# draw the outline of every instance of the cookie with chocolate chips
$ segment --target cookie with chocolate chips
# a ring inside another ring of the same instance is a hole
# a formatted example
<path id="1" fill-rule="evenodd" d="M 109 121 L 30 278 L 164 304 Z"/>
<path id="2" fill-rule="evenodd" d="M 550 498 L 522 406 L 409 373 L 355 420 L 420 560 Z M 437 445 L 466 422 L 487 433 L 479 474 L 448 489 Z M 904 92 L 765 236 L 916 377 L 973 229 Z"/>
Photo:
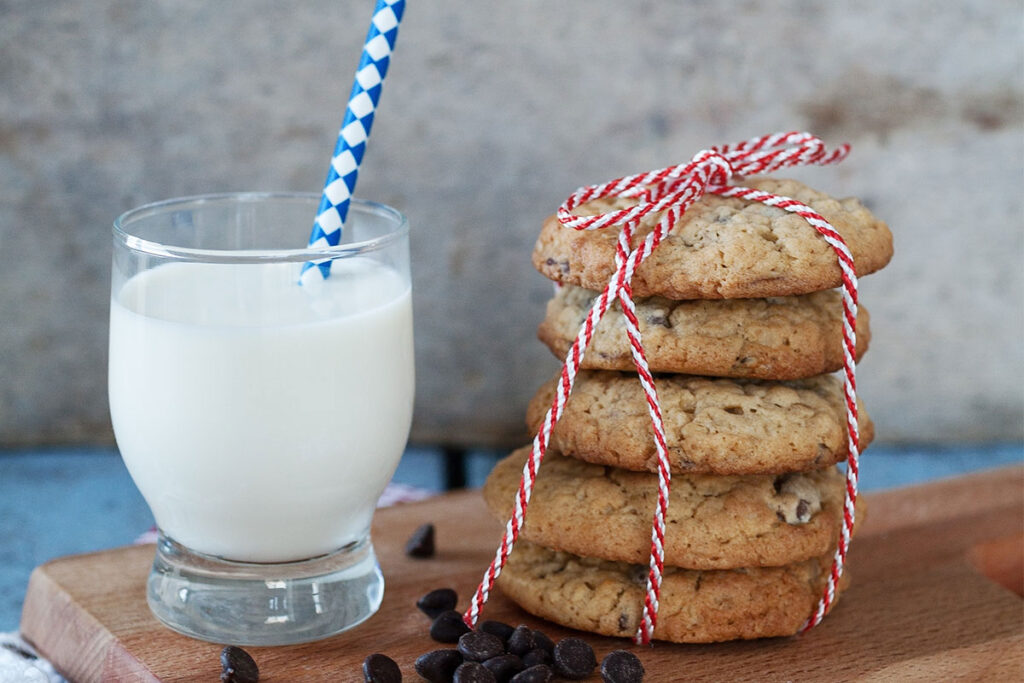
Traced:
<path id="1" fill-rule="evenodd" d="M 835 543 L 841 523 L 844 478 L 834 467 L 800 473 L 738 476 L 684 475 L 673 477 L 666 520 L 665 565 L 700 570 L 787 565 L 825 554 Z M 644 564 L 648 561 L 651 544 L 651 519 L 659 493 L 657 475 L 585 463 L 548 450 L 534 483 L 528 516 L 520 537 L 550 548 L 610 560 Z M 530 448 L 525 446 L 495 465 L 484 487 L 484 499 L 496 519 L 507 520 Z"/>
<path id="2" fill-rule="evenodd" d="M 787 211 L 749 200 L 707 194 L 690 207 L 647 259 L 637 268 L 632 281 L 633 293 L 639 297 L 657 295 L 672 299 L 707 299 L 773 297 L 808 293 L 840 286 L 842 276 L 833 250 L 803 218 Z M 854 258 L 857 275 L 863 276 L 884 267 L 893 255 L 892 235 L 885 224 L 854 198 L 836 199 L 794 180 L 761 177 L 743 179 L 743 185 L 801 201 L 829 221 L 846 242 Z M 533 251 L 533 265 L 550 280 L 601 291 L 615 272 L 614 258 L 619 228 L 579 231 L 562 226 L 554 215 L 545 221 Z M 632 206 L 636 199 L 597 199 L 577 207 L 575 215 L 594 215 Z M 631 247 L 637 247 L 659 221 L 662 214 L 653 212 L 644 217 L 634 233 Z"/>
<path id="3" fill-rule="evenodd" d="M 784 380 L 809 377 L 843 368 L 843 306 L 839 290 L 828 290 L 805 295 L 759 299 L 674 301 L 659 297 L 637 298 L 634 303 L 648 363 L 651 371 L 725 377 Z M 559 358 L 565 357 L 599 292 L 564 285 L 547 304 L 546 315 L 538 329 L 538 337 Z M 582 360 L 581 368 L 630 371 L 635 370 L 620 304 L 615 301 L 598 324 Z M 862 304 L 857 311 L 857 358 L 866 353 L 870 339 L 869 315 Z"/>
<path id="4" fill-rule="evenodd" d="M 832 558 L 832 553 L 781 567 L 699 571 L 665 567 L 655 639 L 683 643 L 701 643 L 791 635 L 797 632 L 816 606 L 824 588 Z M 610 636 L 633 637 L 641 619 L 647 566 L 595 559 L 552 550 L 520 539 L 497 581 L 503 593 L 529 612 L 568 627 Z M 846 586 L 845 576 L 838 589 Z"/>
<path id="5" fill-rule="evenodd" d="M 831 374 L 784 382 L 715 378 L 681 375 L 660 375 L 655 378 L 662 411 L 670 467 L 674 474 L 777 474 L 825 467 L 845 460 L 848 454 L 846 406 L 841 379 Z M 657 472 L 657 456 L 647 401 L 635 372 L 580 371 L 550 442 L 559 452 L 588 462 L 639 471 Z M 557 375 L 539 389 L 527 409 L 527 427 L 536 432 L 553 400 L 559 379 Z M 871 442 L 875 428 L 862 404 L 859 410 L 860 443 L 862 450 Z"/>

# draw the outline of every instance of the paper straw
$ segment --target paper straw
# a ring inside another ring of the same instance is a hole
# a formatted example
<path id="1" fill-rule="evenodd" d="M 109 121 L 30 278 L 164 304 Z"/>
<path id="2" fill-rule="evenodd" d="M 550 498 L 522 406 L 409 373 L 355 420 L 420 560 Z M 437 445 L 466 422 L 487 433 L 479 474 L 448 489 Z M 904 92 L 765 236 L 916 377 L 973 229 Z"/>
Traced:
<path id="1" fill-rule="evenodd" d="M 309 242 L 310 247 L 335 246 L 339 244 L 365 151 L 391 57 L 397 38 L 399 25 L 405 8 L 405 0 L 377 0 L 336 144 Z M 314 277 L 327 278 L 330 272 L 330 261 L 304 263 L 301 276 L 303 283 Z"/>

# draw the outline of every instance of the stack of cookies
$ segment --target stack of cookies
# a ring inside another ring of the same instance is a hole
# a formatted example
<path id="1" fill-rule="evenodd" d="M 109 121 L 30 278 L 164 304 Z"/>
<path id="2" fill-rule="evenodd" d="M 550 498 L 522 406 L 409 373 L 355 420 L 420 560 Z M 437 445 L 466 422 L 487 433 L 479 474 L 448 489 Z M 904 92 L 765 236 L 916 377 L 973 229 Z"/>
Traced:
<path id="1" fill-rule="evenodd" d="M 756 202 L 707 195 L 689 209 L 658 248 L 637 270 L 632 285 L 645 352 L 658 387 L 673 477 L 666 521 L 665 569 L 655 638 L 678 642 L 707 642 L 794 634 L 811 614 L 823 591 L 842 522 L 844 476 L 836 467 L 848 454 L 843 384 L 835 372 L 843 366 L 841 278 L 834 251 L 801 217 Z M 504 593 L 530 612 L 566 626 L 607 635 L 632 637 L 640 623 L 658 487 L 656 450 L 646 402 L 633 365 L 621 310 L 616 304 L 597 327 L 535 483 L 525 525 L 498 582 Z M 553 216 L 546 221 L 532 257 L 539 271 L 561 285 L 550 302 L 538 336 L 562 360 L 596 297 L 614 272 L 615 229 L 580 232 L 562 227 Z M 889 228 L 855 199 L 837 200 L 789 179 L 753 178 L 742 184 L 799 200 L 825 217 L 847 241 L 860 277 L 884 267 L 893 254 Z M 530 447 L 521 448 L 497 464 L 483 489 L 487 505 L 496 518 L 507 520 Z M 528 426 L 536 431 L 554 398 L 557 376 L 539 390 L 528 408 Z M 576 209 L 580 216 L 626 207 L 629 201 L 601 199 Z M 865 353 L 870 337 L 868 314 L 861 306 L 857 323 L 857 357 Z M 860 444 L 866 448 L 874 433 L 867 414 L 860 405 Z M 634 238 L 635 247 L 658 221 L 657 215 L 646 217 Z"/>

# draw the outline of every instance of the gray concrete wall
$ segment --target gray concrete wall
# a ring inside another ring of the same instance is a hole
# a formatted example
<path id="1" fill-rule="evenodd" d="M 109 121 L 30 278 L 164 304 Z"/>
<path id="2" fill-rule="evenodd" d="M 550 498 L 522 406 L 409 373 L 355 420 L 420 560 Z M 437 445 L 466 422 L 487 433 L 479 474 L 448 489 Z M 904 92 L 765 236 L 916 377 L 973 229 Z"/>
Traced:
<path id="1" fill-rule="evenodd" d="M 411 0 L 357 193 L 402 208 L 413 221 L 418 382 L 416 439 L 485 443 L 518 442 L 526 400 L 557 365 L 533 336 L 551 286 L 530 268 L 529 253 L 541 221 L 577 186 L 683 161 L 703 147 L 782 129 L 809 129 L 833 143 L 850 140 L 855 151 L 841 167 L 798 172 L 797 176 L 835 194 L 857 194 L 893 226 L 897 254 L 890 268 L 863 281 L 862 298 L 873 314 L 874 346 L 859 370 L 860 387 L 883 440 L 991 440 L 1024 438 L 1022 283 L 1022 18 L 1020 1 L 933 2 L 929 0 L 654 2 L 520 0 L 500 3 Z M 373 2 L 334 1 L 0 0 L 0 444 L 110 441 L 105 385 L 110 221 L 139 203 L 185 194 L 250 189 L 320 190 Z"/>

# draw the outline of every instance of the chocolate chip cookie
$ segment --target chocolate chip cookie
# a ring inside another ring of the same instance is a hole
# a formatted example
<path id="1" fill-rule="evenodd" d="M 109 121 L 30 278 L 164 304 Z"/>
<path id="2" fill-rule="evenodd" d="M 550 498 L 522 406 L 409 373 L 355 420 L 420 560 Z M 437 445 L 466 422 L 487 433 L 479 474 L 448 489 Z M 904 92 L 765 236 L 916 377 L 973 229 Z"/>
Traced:
<path id="1" fill-rule="evenodd" d="M 653 638 L 682 643 L 700 643 L 794 635 L 814 610 L 824 588 L 832 558 L 832 553 L 783 567 L 701 571 L 666 568 L 661 590 L 659 615 Z M 646 565 L 611 562 L 559 552 L 520 539 L 497 581 L 501 591 L 529 612 L 562 625 L 609 636 L 632 637 L 641 619 L 647 571 Z M 839 588 L 846 585 L 846 575 Z"/>
<path id="2" fill-rule="evenodd" d="M 666 519 L 665 565 L 695 569 L 720 569 L 742 567 L 787 565 L 826 553 L 835 543 L 840 528 L 844 490 L 844 477 L 833 467 L 784 475 L 715 476 L 711 475 L 681 475 L 673 477 Z M 534 483 L 527 519 L 520 537 L 553 549 L 610 560 L 641 564 L 648 561 L 651 545 L 651 522 L 658 497 L 658 476 L 585 463 L 548 450 Z M 514 498 L 530 447 L 521 448 L 495 466 L 484 487 L 484 498 L 492 514 L 503 522 L 511 514 Z"/>
<path id="3" fill-rule="evenodd" d="M 656 381 L 672 472 L 676 473 L 733 474 L 774 474 L 818 468 L 845 460 L 848 454 L 845 402 L 842 381 L 834 374 L 783 382 L 700 377 L 684 375 L 658 375 Z M 562 453 L 588 462 L 639 471 L 657 472 L 657 458 L 646 398 L 635 373 L 592 370 L 577 373 L 574 387 L 549 442 Z M 527 409 L 527 424 L 535 433 L 552 403 L 559 379 L 557 375 L 538 390 Z M 866 448 L 874 436 L 874 427 L 864 407 L 859 403 L 860 448 Z"/>
<path id="4" fill-rule="evenodd" d="M 727 377 L 767 379 L 795 379 L 839 370 L 843 367 L 842 324 L 843 309 L 839 290 L 829 290 L 806 295 L 761 299 L 674 301 L 657 296 L 634 301 L 646 357 L 652 371 Z M 546 316 L 538 330 L 538 336 L 560 360 L 565 358 L 598 292 L 565 285 L 549 300 Z M 617 301 L 602 318 L 584 355 L 581 367 L 590 369 L 634 370 L 624 316 Z M 869 316 L 862 304 L 857 317 L 857 359 L 866 353 L 870 339 Z"/>
<path id="5" fill-rule="evenodd" d="M 840 286 L 842 277 L 834 251 L 810 225 L 798 215 L 754 201 L 707 194 L 690 207 L 651 255 L 638 267 L 631 283 L 636 296 L 660 295 L 671 299 L 706 299 L 772 297 L 808 293 Z M 800 201 L 822 215 L 844 238 L 854 258 L 858 277 L 885 267 L 893 253 L 892 236 L 887 226 L 854 198 L 836 199 L 794 180 L 761 177 L 746 179 L 737 183 Z M 554 281 L 602 291 L 615 271 L 614 258 L 619 229 L 614 227 L 599 230 L 579 231 L 562 226 L 553 215 L 546 220 L 533 251 L 532 262 L 542 274 Z M 628 207 L 636 201 L 627 199 L 600 199 L 577 207 L 576 215 L 591 215 Z M 646 215 L 632 237 L 634 248 L 648 235 L 661 217 L 654 213 Z"/>

